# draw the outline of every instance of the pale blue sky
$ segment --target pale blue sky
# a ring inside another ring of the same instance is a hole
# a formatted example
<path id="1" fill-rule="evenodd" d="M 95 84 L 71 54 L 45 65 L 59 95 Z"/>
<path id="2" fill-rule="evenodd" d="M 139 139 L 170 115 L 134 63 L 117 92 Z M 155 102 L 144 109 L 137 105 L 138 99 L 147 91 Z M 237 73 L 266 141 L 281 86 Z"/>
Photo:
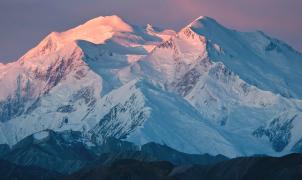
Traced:
<path id="1" fill-rule="evenodd" d="M 45 36 L 52 31 L 62 31 L 80 24 L 96 16 L 117 14 L 128 22 L 132 24 L 144 25 L 150 23 L 156 26 L 167 28 L 173 28 L 177 30 L 190 22 L 195 18 L 201 15 L 213 17 L 221 23 L 229 27 L 244 31 L 261 30 L 272 36 L 285 41 L 298 50 L 302 51 L 302 0 L 48 0 L 0 0 L 0 62 L 6 62 L 17 59 L 28 50 L 33 47 Z"/>

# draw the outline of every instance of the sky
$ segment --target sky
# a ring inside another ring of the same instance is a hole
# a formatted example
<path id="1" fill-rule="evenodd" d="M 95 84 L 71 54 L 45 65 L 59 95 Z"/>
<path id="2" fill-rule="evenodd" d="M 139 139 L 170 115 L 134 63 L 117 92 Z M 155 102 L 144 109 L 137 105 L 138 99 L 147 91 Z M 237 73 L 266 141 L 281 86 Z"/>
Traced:
<path id="1" fill-rule="evenodd" d="M 225 26 L 242 31 L 248 31 L 261 30 L 272 36 L 282 40 L 302 52 L 302 0 L 0 0 L 0 62 L 6 63 L 17 59 L 43 39 L 48 34 L 53 31 L 63 31 L 83 23 L 86 21 L 95 17 L 107 15 L 117 15 L 123 18 L 127 22 L 131 24 L 142 25 L 149 23 L 155 26 L 166 28 L 171 28 L 178 30 L 189 23 L 196 18 L 202 15 L 212 17 Z"/>

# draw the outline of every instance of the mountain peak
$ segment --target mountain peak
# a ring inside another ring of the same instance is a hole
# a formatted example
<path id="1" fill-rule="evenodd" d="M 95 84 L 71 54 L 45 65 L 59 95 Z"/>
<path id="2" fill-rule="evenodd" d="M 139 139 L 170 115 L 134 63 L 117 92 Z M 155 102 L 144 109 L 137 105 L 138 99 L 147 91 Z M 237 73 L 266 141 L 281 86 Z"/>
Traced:
<path id="1" fill-rule="evenodd" d="M 111 15 L 107 16 L 99 16 L 91 19 L 86 22 L 93 21 L 103 21 L 105 19 L 115 21 L 123 21 L 122 18 L 117 15 Z"/>
<path id="2" fill-rule="evenodd" d="M 24 56 L 20 59 L 31 58 L 37 56 L 54 52 L 68 45 L 73 43 L 78 40 L 83 40 L 88 41 L 95 44 L 102 44 L 107 40 L 113 37 L 116 33 L 127 32 L 133 32 L 132 26 L 128 24 L 117 15 L 110 16 L 101 16 L 90 20 L 81 25 L 63 32 L 53 32 L 49 34 L 46 38 L 42 40 L 39 45 L 31 50 Z"/>
<path id="3" fill-rule="evenodd" d="M 149 31 L 154 31 L 154 27 L 152 25 L 148 23 L 146 27 L 146 30 Z"/>
<path id="4" fill-rule="evenodd" d="M 197 18 L 191 23 L 186 27 L 188 27 L 196 29 L 204 28 L 208 28 L 214 26 L 221 26 L 215 19 L 205 16 L 201 16 Z"/>
<path id="5" fill-rule="evenodd" d="M 61 33 L 64 37 L 65 39 L 74 40 L 86 40 L 97 44 L 102 43 L 107 39 L 111 37 L 116 32 L 131 32 L 133 31 L 132 27 L 123 20 L 118 16 L 114 15 L 110 16 L 101 16 L 90 20 L 81 25 L 67 31 L 63 33 Z"/>
<path id="6" fill-rule="evenodd" d="M 211 20 L 209 19 L 213 20 L 215 20 L 207 16 L 200 16 L 196 18 L 193 22 L 198 21 L 202 21 L 205 20 L 203 21 L 207 20 Z"/>
<path id="7" fill-rule="evenodd" d="M 191 34 L 196 34 L 202 36 L 204 36 L 209 39 L 213 39 L 211 40 L 218 38 L 217 36 L 224 36 L 225 34 L 228 30 L 227 28 L 220 24 L 214 19 L 206 16 L 200 16 L 193 21 L 182 29 L 180 32 L 180 33 Z"/>
<path id="8" fill-rule="evenodd" d="M 82 27 L 89 28 L 93 28 L 99 26 L 107 26 L 112 28 L 112 30 L 119 31 L 124 31 L 129 32 L 127 31 L 132 31 L 132 29 L 130 25 L 126 23 L 123 19 L 116 15 L 111 15 L 113 16 L 100 16 L 90 20 L 85 23 L 84 24 L 77 27 L 78 28 L 83 30 L 84 28 Z"/>

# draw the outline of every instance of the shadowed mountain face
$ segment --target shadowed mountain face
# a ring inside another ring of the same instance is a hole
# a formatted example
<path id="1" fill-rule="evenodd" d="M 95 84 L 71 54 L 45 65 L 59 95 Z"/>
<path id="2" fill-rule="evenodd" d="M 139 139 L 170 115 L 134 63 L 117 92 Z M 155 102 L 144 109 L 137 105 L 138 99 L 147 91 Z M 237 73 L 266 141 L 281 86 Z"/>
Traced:
<path id="1" fill-rule="evenodd" d="M 250 180 L 256 179 L 261 180 L 261 179 L 288 180 L 299 180 L 302 176 L 302 154 L 291 154 L 280 158 L 270 157 L 249 157 L 237 158 L 233 159 L 211 166 L 204 167 L 200 166 L 196 166 L 188 170 L 184 173 L 175 174 L 175 176 L 180 177 L 180 179 L 201 179 L 214 180 L 218 179 L 225 180 L 243 180 L 241 179 Z"/>
<path id="2" fill-rule="evenodd" d="M 60 133 L 49 130 L 41 132 L 31 135 L 18 143 L 10 150 L 8 146 L 2 145 L 0 147 L 2 149 L 2 158 L 22 166 L 33 166 L 40 167 L 45 169 L 63 174 L 70 174 L 82 168 L 86 168 L 93 167 L 100 164 L 107 165 L 111 164 L 116 161 L 122 159 L 134 159 L 142 161 L 168 161 L 177 165 L 202 164 L 212 164 L 228 159 L 221 155 L 217 156 L 203 155 L 193 155 L 180 152 L 173 149 L 167 146 L 154 143 L 149 143 L 144 145 L 140 148 L 132 143 L 110 138 L 102 144 L 91 144 L 88 147 L 85 143 L 85 137 L 79 132 L 66 131 Z"/>
<path id="3" fill-rule="evenodd" d="M 75 132 L 70 132 L 58 134 L 52 131 L 45 131 L 46 135 L 40 138 L 35 137 L 36 135 L 32 135 L 24 139 L 17 144 L 7 153 L 3 155 L 3 158 L 10 161 L 23 166 L 34 166 L 41 167 L 48 170 L 63 173 L 71 172 L 80 168 L 84 166 L 88 162 L 86 161 L 91 161 L 96 158 L 95 154 L 88 150 L 84 144 L 78 141 L 80 134 Z"/>
<path id="4" fill-rule="evenodd" d="M 195 155 L 183 153 L 175 150 L 165 145 L 161 145 L 156 143 L 149 143 L 139 147 L 132 143 L 110 138 L 103 144 L 94 144 L 86 145 L 84 136 L 79 132 L 66 131 L 60 133 L 49 130 L 29 136 L 11 148 L 5 145 L 1 145 L 2 158 L 7 160 L 0 161 L 0 169 L 4 178 L 9 179 L 16 177 L 16 179 L 50 179 L 54 178 L 73 179 L 128 179 L 132 180 L 141 179 L 167 179 L 190 180 L 218 180 L 275 179 L 279 180 L 288 179 L 299 179 L 302 174 L 302 154 L 291 154 L 280 158 L 263 156 L 234 158 L 229 160 L 222 155 L 212 156 L 207 154 L 201 155 Z M 24 176 L 20 175 L 25 172 Z"/>
<path id="5" fill-rule="evenodd" d="M 157 180 L 171 179 L 167 177 L 172 170 L 173 170 L 174 166 L 173 164 L 166 162 L 142 162 L 135 160 L 121 160 L 117 161 L 110 166 L 99 166 L 91 170 L 87 171 L 80 171 L 70 176 L 62 178 L 68 180 L 85 179 L 89 179 L 94 180 L 98 179 L 127 180 L 142 180 L 140 179 L 149 180 Z"/>
<path id="6" fill-rule="evenodd" d="M 54 172 L 48 171 L 44 169 L 38 167 L 30 166 L 26 166 L 28 167 L 16 165 L 7 161 L 1 160 L 0 161 L 0 168 L 1 180 L 42 180 L 40 179 L 47 180 L 54 180 L 61 176 L 60 174 Z"/>
<path id="7" fill-rule="evenodd" d="M 109 166 L 98 166 L 89 170 L 82 170 L 69 176 L 68 176 L 61 179 L 76 180 L 80 180 L 89 179 L 94 180 L 98 179 L 131 180 L 137 180 L 141 179 L 150 180 L 214 180 L 267 180 L 271 179 L 278 180 L 300 180 L 302 176 L 302 154 L 292 154 L 280 158 L 268 157 L 248 157 L 232 159 L 227 161 L 224 161 L 215 165 L 201 166 L 196 165 L 194 166 L 176 166 L 167 162 L 144 162 L 133 160 L 123 160 L 117 161 Z"/>

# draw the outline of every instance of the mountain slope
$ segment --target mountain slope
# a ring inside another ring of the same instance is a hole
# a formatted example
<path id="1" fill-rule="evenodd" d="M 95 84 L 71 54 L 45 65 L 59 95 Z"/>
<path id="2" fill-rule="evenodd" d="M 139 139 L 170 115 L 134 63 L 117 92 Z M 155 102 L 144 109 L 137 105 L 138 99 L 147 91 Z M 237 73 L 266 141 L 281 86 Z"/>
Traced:
<path id="1" fill-rule="evenodd" d="M 277 39 L 271 38 L 261 32 L 253 32 L 245 33 L 232 30 L 226 28 L 217 23 L 215 20 L 208 17 L 202 17 L 197 19 L 186 28 L 197 34 L 207 38 L 207 49 L 210 59 L 216 62 L 221 61 L 228 67 L 237 74 L 245 81 L 250 84 L 255 85 L 261 89 L 268 90 L 286 97 L 302 98 L 302 91 L 301 86 L 297 86 L 297 84 L 301 84 L 301 71 L 299 70 L 302 65 L 302 54 Z"/>
<path id="2" fill-rule="evenodd" d="M 204 165 L 217 163 L 227 159 L 226 157 L 221 155 L 217 156 L 212 156 L 207 154 L 203 155 L 181 153 L 169 147 L 154 143 L 145 144 L 140 147 L 132 143 L 112 138 L 108 138 L 101 144 L 93 143 L 80 132 L 69 131 L 57 132 L 46 130 L 34 134 L 25 138 L 1 155 L 1 158 L 25 167 L 39 167 L 52 172 L 57 172 L 61 174 L 69 174 L 83 168 L 88 169 L 100 164 L 108 165 L 119 159 L 135 159 L 147 161 L 156 161 L 165 160 L 177 165 L 181 165 L 200 164 Z"/>
<path id="3" fill-rule="evenodd" d="M 219 163 L 215 165 L 202 167 L 203 166 L 198 166 L 191 168 L 184 172 L 178 171 L 173 172 L 173 175 L 181 179 L 190 179 L 195 180 L 206 179 L 210 179 L 214 180 L 217 179 L 221 180 L 226 179 L 238 180 L 243 179 L 257 179 L 261 180 L 270 179 L 282 180 L 286 179 L 291 180 L 300 179 L 301 175 L 301 154 L 291 154 L 286 156 L 277 158 L 275 157 L 249 157 L 237 158 Z"/>
<path id="4" fill-rule="evenodd" d="M 5 132 L 1 138 L 4 143 L 13 144 L 34 132 L 40 131 L 46 128 L 53 129 L 63 123 L 67 119 L 75 119 L 77 122 L 84 118 L 92 111 L 97 101 L 105 94 L 113 89 L 121 86 L 126 80 L 118 78 L 121 76 L 126 79 L 127 71 L 122 69 L 146 54 L 145 46 L 149 48 L 161 40 L 157 35 L 162 33 L 160 32 L 149 35 L 147 30 L 141 28 L 133 27 L 128 31 L 119 27 L 115 27 L 116 23 L 107 25 L 106 21 L 118 21 L 117 24 L 122 24 L 124 27 L 126 23 L 116 16 L 104 18 L 100 17 L 67 32 L 57 34 L 55 40 L 50 41 L 56 44 L 61 43 L 64 45 L 56 45 L 54 50 L 50 47 L 45 45 L 44 41 L 49 42 L 49 37 L 47 37 L 35 48 L 22 57 L 19 61 L 6 65 L 0 76 L 1 82 L 5 84 L 1 89 L 0 112 L 0 120 L 7 123 L 1 124 L 1 128 Z M 83 33 L 85 36 L 84 39 L 94 38 L 95 42 L 100 41 L 105 38 L 101 36 L 94 37 L 94 33 L 99 33 L 93 30 L 89 33 L 84 33 L 91 28 L 94 24 L 100 24 L 99 28 L 111 34 L 102 44 L 96 44 L 79 39 Z M 17 124 L 24 122 L 23 127 L 29 127 L 20 129 L 14 126 L 14 121 L 18 122 Z M 6 136 L 5 133 L 16 133 L 13 131 L 19 131 L 17 135 Z M 60 122 L 56 123 L 46 121 L 53 118 Z M 32 121 L 35 125 L 31 127 L 28 121 Z M 44 116 L 52 112 L 49 118 Z M 51 51 L 44 52 L 45 48 Z M 105 22 L 106 27 L 103 27 Z M 52 33 L 50 37 L 54 36 Z"/>
<path id="5" fill-rule="evenodd" d="M 43 168 L 53 172 L 57 172 L 63 174 L 76 171 L 77 170 L 84 166 L 90 161 L 94 160 L 97 157 L 94 153 L 87 149 L 82 141 L 80 133 L 72 132 L 65 132 L 61 134 L 50 131 L 42 131 L 34 134 L 25 138 L 18 143 L 8 152 L 1 158 L 23 166 L 34 166 Z"/>
<path id="6" fill-rule="evenodd" d="M 31 166 L 27 167 L 19 166 L 11 163 L 7 161 L 1 160 L 0 161 L 0 167 L 1 179 L 6 180 L 12 180 L 10 179 L 21 180 L 29 179 L 36 180 L 43 179 L 48 180 L 52 180 L 56 179 L 61 176 L 60 174 L 36 167 Z"/>
<path id="7" fill-rule="evenodd" d="M 212 19 L 203 17 L 198 19 L 183 29 L 174 37 L 157 47 L 145 58 L 139 63 L 142 70 L 141 74 L 147 78 L 156 82 L 160 82 L 166 89 L 184 97 L 187 101 L 199 111 L 203 118 L 208 120 L 226 137 L 236 144 L 243 154 L 250 154 L 256 143 L 259 151 L 265 149 L 264 144 L 271 144 L 274 151 L 280 152 L 287 148 L 288 151 L 301 136 L 298 129 L 294 129 L 301 126 L 301 100 L 295 99 L 290 99 L 270 91 L 265 91 L 260 87 L 252 85 L 242 79 L 240 73 L 235 72 L 229 67 L 224 64 L 224 58 L 220 61 L 213 58 L 210 54 L 211 38 L 214 37 L 222 41 L 229 30 L 218 24 Z M 263 141 L 258 145 L 258 138 L 268 139 L 268 142 Z M 296 72 L 294 75 L 289 74 L 285 77 L 296 78 Z M 252 60 L 246 59 L 242 56 L 243 61 L 253 62 Z M 264 130 L 258 135 L 259 130 L 266 128 L 270 130 Z M 245 143 L 248 138 L 251 143 Z M 254 77 L 261 77 L 260 73 Z M 237 49 L 230 45 L 227 47 Z M 259 67 L 255 63 L 253 67 Z M 247 43 L 242 41 L 237 41 L 241 43 Z M 299 74 L 298 70 L 293 69 Z M 235 60 L 232 63 L 237 64 Z M 265 152 L 269 154 L 274 152 Z M 272 65 L 271 69 L 275 69 Z"/>
<path id="8" fill-rule="evenodd" d="M 278 158 L 270 157 L 245 157 L 228 160 L 214 165 L 202 166 L 175 166 L 167 162 L 146 162 L 131 160 L 119 160 L 109 166 L 101 166 L 101 165 L 89 170 L 81 170 L 69 176 L 62 178 L 63 179 L 116 179 L 116 180 L 128 178 L 129 179 L 153 179 L 160 180 L 165 179 L 174 180 L 172 179 L 183 180 L 238 180 L 256 179 L 263 180 L 269 179 L 284 180 L 298 180 L 301 176 L 301 154 L 292 154 L 290 155 Z"/>

